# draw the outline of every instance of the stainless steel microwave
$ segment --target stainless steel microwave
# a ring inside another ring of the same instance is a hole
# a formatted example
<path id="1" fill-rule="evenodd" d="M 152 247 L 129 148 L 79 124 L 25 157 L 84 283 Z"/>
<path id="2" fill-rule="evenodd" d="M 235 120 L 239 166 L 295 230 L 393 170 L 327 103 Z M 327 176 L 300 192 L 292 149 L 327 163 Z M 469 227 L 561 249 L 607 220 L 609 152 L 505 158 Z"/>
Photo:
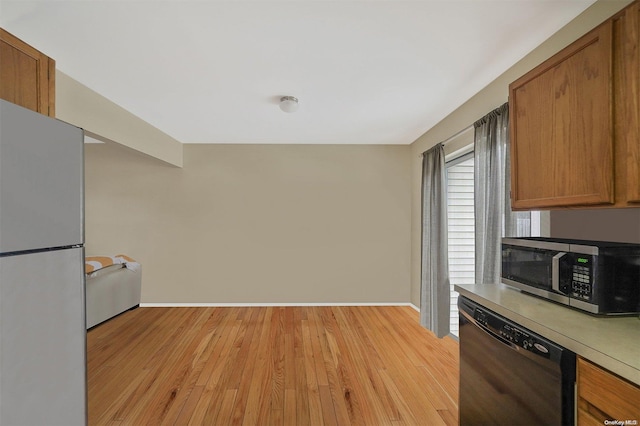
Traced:
<path id="1" fill-rule="evenodd" d="M 594 314 L 619 315 L 640 313 L 640 244 L 528 237 L 530 238 L 503 238 L 502 243 L 502 269 L 501 278 L 503 283 L 529 293 Z"/>

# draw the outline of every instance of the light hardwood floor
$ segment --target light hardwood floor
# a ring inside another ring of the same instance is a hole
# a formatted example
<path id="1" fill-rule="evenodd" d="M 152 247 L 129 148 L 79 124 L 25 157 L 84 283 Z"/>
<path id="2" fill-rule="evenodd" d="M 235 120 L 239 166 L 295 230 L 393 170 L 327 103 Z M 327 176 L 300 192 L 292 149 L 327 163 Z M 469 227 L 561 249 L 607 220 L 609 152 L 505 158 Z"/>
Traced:
<path id="1" fill-rule="evenodd" d="M 457 425 L 458 371 L 458 343 L 449 338 L 438 339 L 418 325 L 418 314 L 409 307 L 266 307 L 234 308 L 138 308 L 88 331 L 88 362 L 89 425 L 96 425 L 312 425 Z"/>

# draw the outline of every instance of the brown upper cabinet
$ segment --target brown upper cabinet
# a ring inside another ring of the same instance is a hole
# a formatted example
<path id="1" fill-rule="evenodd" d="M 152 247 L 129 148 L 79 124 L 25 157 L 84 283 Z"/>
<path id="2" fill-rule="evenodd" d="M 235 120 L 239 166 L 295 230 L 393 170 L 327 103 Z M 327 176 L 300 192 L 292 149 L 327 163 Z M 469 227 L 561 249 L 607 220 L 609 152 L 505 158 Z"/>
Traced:
<path id="1" fill-rule="evenodd" d="M 6 31 L 0 28 L 0 98 L 52 117 L 55 117 L 55 61 Z"/>
<path id="2" fill-rule="evenodd" d="M 617 131 L 626 142 L 626 146 L 622 145 L 620 155 L 626 162 L 626 195 L 628 202 L 640 206 L 640 64 L 640 2 L 636 1 L 626 9 L 623 18 L 619 19 L 622 28 L 619 33 L 624 50 L 620 78 L 624 83 L 619 85 L 620 91 L 618 95 L 621 99 L 620 110 L 624 111 L 617 123 Z"/>
<path id="3" fill-rule="evenodd" d="M 509 87 L 512 190 L 511 194 L 512 208 L 518 210 L 571 207 L 640 207 L 640 150 L 638 114 L 639 102 L 638 88 L 640 59 L 638 30 L 640 17 L 640 2 L 636 1 L 617 14 L 514 82 Z"/>

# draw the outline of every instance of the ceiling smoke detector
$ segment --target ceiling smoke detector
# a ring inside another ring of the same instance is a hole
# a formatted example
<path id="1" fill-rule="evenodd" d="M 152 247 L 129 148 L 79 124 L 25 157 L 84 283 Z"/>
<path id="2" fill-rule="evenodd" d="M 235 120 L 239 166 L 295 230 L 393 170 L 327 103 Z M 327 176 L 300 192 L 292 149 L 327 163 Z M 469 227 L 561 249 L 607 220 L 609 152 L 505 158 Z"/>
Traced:
<path id="1" fill-rule="evenodd" d="M 281 110 L 287 113 L 292 113 L 298 110 L 298 100 L 296 97 L 290 96 L 284 96 L 280 98 L 280 103 L 279 105 Z"/>

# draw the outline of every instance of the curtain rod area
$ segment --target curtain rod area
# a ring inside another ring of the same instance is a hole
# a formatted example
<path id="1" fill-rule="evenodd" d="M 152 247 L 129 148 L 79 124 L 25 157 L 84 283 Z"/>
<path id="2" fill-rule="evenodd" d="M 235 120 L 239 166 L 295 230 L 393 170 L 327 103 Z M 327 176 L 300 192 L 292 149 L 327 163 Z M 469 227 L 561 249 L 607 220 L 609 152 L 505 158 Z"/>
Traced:
<path id="1" fill-rule="evenodd" d="M 446 145 L 459 136 L 465 132 L 469 130 L 474 128 L 474 127 L 473 123 L 457 132 L 443 141 L 438 144 Z M 428 150 L 427 150 L 417 156 L 422 157 L 424 156 L 424 155 Z"/>

